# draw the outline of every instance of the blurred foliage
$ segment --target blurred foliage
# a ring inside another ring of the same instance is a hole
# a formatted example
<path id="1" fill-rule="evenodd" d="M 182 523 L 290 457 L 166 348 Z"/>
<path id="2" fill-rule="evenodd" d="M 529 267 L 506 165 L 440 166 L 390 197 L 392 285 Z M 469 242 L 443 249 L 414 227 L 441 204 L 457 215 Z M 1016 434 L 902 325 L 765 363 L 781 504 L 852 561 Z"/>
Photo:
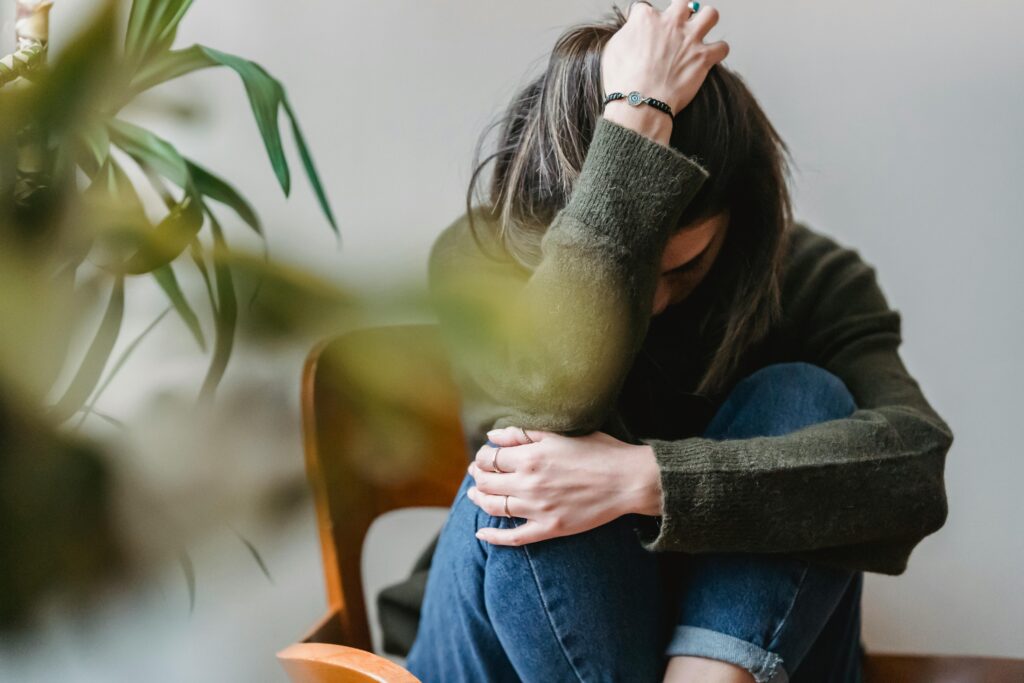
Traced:
<path id="1" fill-rule="evenodd" d="M 337 225 L 292 107 L 281 84 L 253 62 L 200 45 L 177 51 L 171 46 L 191 0 L 133 0 L 122 36 L 116 0 L 103 0 L 98 12 L 58 55 L 17 62 L 18 71 L 4 70 L 0 90 L 0 407 L 0 611 L 0 627 L 18 623 L 48 589 L 78 585 L 121 564 L 110 504 L 110 474 L 97 448 L 59 427 L 72 418 L 95 414 L 96 400 L 131 353 L 160 319 L 172 311 L 186 324 L 199 348 L 212 354 L 200 396 L 211 398 L 225 371 L 239 327 L 239 279 L 261 282 L 264 293 L 273 294 L 276 282 L 322 311 L 308 315 L 336 325 L 354 300 L 319 279 L 230 249 L 213 207 L 225 207 L 262 238 L 264 230 L 253 206 L 227 181 L 180 153 L 171 142 L 122 118 L 122 110 L 144 91 L 203 68 L 226 67 L 242 80 L 273 172 L 286 196 L 291 190 L 291 175 L 279 126 L 279 114 L 285 112 L 301 162 L 331 229 L 338 235 Z M 168 308 L 114 360 L 111 356 L 123 328 L 127 282 L 138 277 L 152 277 L 167 297 Z M 212 339 L 178 280 L 183 267 L 203 281 L 213 316 Z M 290 300 L 290 313 L 273 314 L 273 295 L 267 313 L 270 329 L 292 329 L 303 307 Z M 142 200 L 147 193 L 163 200 L 160 216 Z M 136 187 L 129 175 L 133 174 L 152 187 Z M 90 339 L 80 354 L 73 341 Z"/>
<path id="2" fill-rule="evenodd" d="M 182 290 L 176 267 L 192 266 L 203 276 L 214 315 L 212 358 L 201 393 L 211 395 L 225 372 L 237 327 L 238 307 L 234 275 L 228 262 L 206 260 L 200 237 L 205 233 L 218 250 L 227 250 L 225 235 L 213 211 L 214 203 L 227 207 L 261 237 L 264 231 L 253 207 L 231 184 L 182 154 L 169 141 L 120 117 L 123 108 L 146 90 L 200 69 L 224 66 L 236 73 L 244 84 L 272 168 L 285 194 L 290 192 L 291 176 L 279 127 L 279 112 L 285 112 L 303 165 L 331 228 L 337 233 L 336 223 L 304 138 L 283 87 L 260 66 L 247 60 L 199 45 L 182 50 L 172 49 L 178 26 L 191 0 L 134 0 L 122 41 L 117 34 L 117 2 L 105 2 L 93 22 L 50 64 L 31 71 L 31 87 L 0 88 L 0 105 L 5 113 L 0 132 L 0 190 L 4 198 L 0 227 L 4 255 L 60 288 L 84 287 L 106 289 L 107 305 L 89 349 L 68 386 L 51 408 L 51 418 L 62 422 L 82 410 L 96 388 L 119 335 L 124 311 L 125 280 L 137 276 L 153 277 L 202 350 L 207 350 L 207 336 L 194 307 Z M 65 364 L 67 331 L 40 330 L 45 355 L 35 342 L 22 349 L 33 357 L 25 377 L 7 377 L 35 397 L 48 394 Z M 152 222 L 123 164 L 134 163 L 166 204 L 163 216 Z M 4 348 L 4 368 L 28 367 L 17 360 L 18 349 Z M 42 167 L 25 173 L 24 158 L 37 147 Z M 19 317 L 3 316 L 8 322 L 38 315 L 34 307 Z M 5 271 L 18 266 L 5 262 Z"/>

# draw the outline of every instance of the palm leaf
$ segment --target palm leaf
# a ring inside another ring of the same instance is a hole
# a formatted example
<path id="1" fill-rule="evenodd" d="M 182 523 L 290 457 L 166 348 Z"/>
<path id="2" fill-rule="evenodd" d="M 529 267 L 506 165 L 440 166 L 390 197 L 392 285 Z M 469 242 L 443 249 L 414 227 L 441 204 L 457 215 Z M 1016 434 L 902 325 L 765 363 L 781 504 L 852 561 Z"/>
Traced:
<path id="1" fill-rule="evenodd" d="M 125 98 L 130 99 L 142 92 L 162 83 L 201 69 L 212 67 L 218 65 L 208 57 L 201 46 L 196 45 L 182 50 L 170 50 L 153 56 L 142 65 L 131 79 Z"/>
<path id="2" fill-rule="evenodd" d="M 125 37 L 125 55 L 132 63 L 143 63 L 149 56 L 168 50 L 173 43 L 179 23 L 191 5 L 192 0 L 133 0 Z"/>
<path id="3" fill-rule="evenodd" d="M 232 530 L 239 539 L 246 547 L 258 565 L 261 571 L 271 584 L 275 583 L 263 558 L 253 543 L 244 536 L 233 527 L 231 527 Z"/>
<path id="4" fill-rule="evenodd" d="M 167 296 L 173 307 L 177 312 L 193 336 L 202 351 L 206 352 L 206 343 L 198 317 L 182 292 L 171 263 L 167 263 L 153 271 L 153 277 Z"/>
<path id="5" fill-rule="evenodd" d="M 179 564 L 183 572 L 188 592 L 189 602 L 189 615 L 191 616 L 194 612 L 196 589 L 196 578 L 194 565 L 190 556 L 187 551 L 181 550 L 178 555 Z"/>
<path id="6" fill-rule="evenodd" d="M 82 409 L 83 417 L 77 426 L 81 426 L 88 415 L 94 414 L 102 418 L 107 418 L 95 410 L 95 406 L 107 388 L 132 354 L 146 337 L 162 320 L 173 309 L 168 307 L 157 316 L 142 332 L 138 334 L 119 356 L 104 380 L 93 394 L 87 405 Z"/>
<path id="7" fill-rule="evenodd" d="M 234 188 L 225 181 L 192 161 L 186 159 L 188 171 L 192 178 L 198 191 L 203 195 L 227 206 L 234 210 L 236 214 L 258 234 L 262 235 L 262 228 L 258 217 L 255 211 L 245 198 L 240 195 Z"/>
<path id="8" fill-rule="evenodd" d="M 307 176 L 313 188 L 321 209 L 335 234 L 340 236 L 333 212 L 293 108 L 290 104 L 282 84 L 255 62 L 200 45 L 196 45 L 184 50 L 169 51 L 153 58 L 136 76 L 132 83 L 131 92 L 137 93 L 166 81 L 197 70 L 211 67 L 224 66 L 234 70 L 241 79 L 246 90 L 252 110 L 274 172 L 286 196 L 290 194 L 291 176 L 279 128 L 279 112 L 283 108 L 290 122 L 293 135 Z"/>
<path id="9" fill-rule="evenodd" d="M 62 422 L 80 410 L 94 390 L 100 378 L 120 332 L 124 310 L 124 278 L 118 275 L 115 280 L 108 305 L 98 330 L 74 378 L 62 397 L 50 410 L 50 417 L 58 422 Z"/>
<path id="10" fill-rule="evenodd" d="M 161 175 L 180 187 L 186 188 L 191 184 L 187 163 L 174 146 L 159 136 L 143 128 L 119 119 L 112 119 L 107 124 L 112 142 L 130 156 L 152 167 Z"/>
<path id="11" fill-rule="evenodd" d="M 226 259 L 228 247 L 221 228 L 212 211 L 207 208 L 206 212 L 209 219 L 214 239 L 214 275 L 218 305 L 215 324 L 216 336 L 213 356 L 200 393 L 200 399 L 211 400 L 225 372 L 232 350 L 237 323 L 237 301 L 232 272 Z"/>
<path id="12" fill-rule="evenodd" d="M 203 225 L 201 197 L 192 180 L 188 165 L 174 146 L 150 131 L 121 120 L 113 119 L 108 124 L 111 141 L 145 168 L 151 168 L 164 177 L 183 188 L 185 193 L 183 198 L 156 227 L 152 239 L 139 245 L 139 251 L 124 264 L 125 272 L 135 274 L 152 272 L 172 262 L 186 249 Z"/>

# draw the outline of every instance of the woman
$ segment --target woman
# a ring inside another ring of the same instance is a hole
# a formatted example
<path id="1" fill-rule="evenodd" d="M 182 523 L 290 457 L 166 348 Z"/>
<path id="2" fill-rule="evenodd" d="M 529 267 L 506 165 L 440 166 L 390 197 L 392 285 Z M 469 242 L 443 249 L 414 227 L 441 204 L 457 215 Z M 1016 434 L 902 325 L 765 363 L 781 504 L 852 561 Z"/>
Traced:
<path id="1" fill-rule="evenodd" d="M 900 322 L 858 254 L 792 220 L 783 159 L 784 145 L 741 80 L 721 64 L 729 49 L 723 41 L 703 43 L 719 12 L 674 1 L 663 12 L 642 2 L 604 22 L 575 27 L 559 38 L 546 72 L 516 96 L 505 120 L 489 199 L 447 227 L 430 253 L 430 284 L 463 398 L 463 425 L 475 454 L 432 555 L 424 593 L 412 580 L 383 594 L 381 604 L 387 650 L 401 650 L 401 626 L 416 634 L 406 666 L 423 681 L 856 681 L 860 675 L 860 593 L 864 571 L 901 574 L 913 547 L 945 522 L 944 460 L 953 434 L 927 402 L 899 358 Z M 633 91 L 669 106 L 605 98 L 608 93 Z"/>

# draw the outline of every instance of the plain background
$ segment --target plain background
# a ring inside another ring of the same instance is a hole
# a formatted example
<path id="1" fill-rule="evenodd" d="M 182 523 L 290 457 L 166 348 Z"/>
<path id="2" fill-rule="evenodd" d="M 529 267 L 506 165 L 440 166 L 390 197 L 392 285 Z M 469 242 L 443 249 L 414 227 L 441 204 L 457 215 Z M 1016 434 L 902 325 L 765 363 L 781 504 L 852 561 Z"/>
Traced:
<path id="1" fill-rule="evenodd" d="M 1002 1 L 970 4 L 917 0 L 878 4 L 734 0 L 716 5 L 723 16 L 709 38 L 731 43 L 726 64 L 742 75 L 795 155 L 797 217 L 854 248 L 876 268 L 884 293 L 904 317 L 904 361 L 956 435 L 946 466 L 951 516 L 943 529 L 917 547 L 902 577 L 867 576 L 864 601 L 864 638 L 870 650 L 1024 656 L 1021 590 L 1024 459 L 1018 435 L 1024 382 L 1024 270 L 1019 263 L 1024 250 L 1024 44 L 1019 39 L 1024 5 Z M 381 275 L 423 281 L 427 251 L 436 234 L 461 211 L 476 138 L 528 76 L 536 74 L 563 28 L 611 9 L 607 1 L 455 0 L 425 2 L 199 0 L 179 31 L 179 44 L 198 42 L 252 58 L 285 81 L 339 217 L 344 243 L 340 249 L 319 214 L 305 178 L 296 175 L 292 199 L 285 201 L 274 183 L 239 83 L 228 73 L 203 73 L 160 92 L 169 99 L 190 98 L 204 109 L 198 124 L 155 117 L 146 120 L 185 151 L 231 180 L 253 200 L 267 224 L 271 254 L 339 281 L 380 285 Z M 308 498 L 288 521 L 263 526 L 253 489 L 302 474 L 297 399 L 302 350 L 269 354 L 241 349 L 228 370 L 226 394 L 244 394 L 261 423 L 215 445 L 216 457 L 197 462 L 187 440 L 171 456 L 129 455 L 122 461 L 132 480 L 148 480 L 162 491 L 168 505 L 191 513 L 198 587 L 196 612 L 189 618 L 182 579 L 173 565 L 164 566 L 93 613 L 71 619 L 56 609 L 37 638 L 0 658 L 0 672 L 49 680 L 283 680 L 272 655 L 319 618 L 323 604 L 319 551 Z M 148 409 L 153 392 L 197 387 L 205 362 L 176 320 L 142 350 L 104 400 L 103 410 L 129 420 Z M 370 592 L 400 577 L 443 517 L 438 511 L 402 513 L 375 527 L 365 559 Z M 129 327 L 140 330 L 163 305 L 150 285 L 138 285 L 130 299 Z M 223 521 L 226 517 L 259 545 L 275 580 L 268 584 Z M 93 1 L 59 0 L 52 16 L 57 42 Z"/>

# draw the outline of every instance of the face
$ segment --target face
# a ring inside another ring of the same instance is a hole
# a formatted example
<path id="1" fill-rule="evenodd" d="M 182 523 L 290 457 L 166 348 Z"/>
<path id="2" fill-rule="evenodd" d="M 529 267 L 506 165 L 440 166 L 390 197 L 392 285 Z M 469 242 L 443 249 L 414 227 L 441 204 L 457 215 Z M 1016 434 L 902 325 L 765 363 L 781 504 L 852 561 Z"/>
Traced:
<path id="1" fill-rule="evenodd" d="M 681 302 L 689 296 L 708 273 L 719 253 L 728 228 L 729 212 L 725 210 L 710 217 L 696 221 L 679 230 L 668 239 L 661 262 L 661 270 L 655 294 L 652 315 L 658 315 L 671 305 Z"/>

